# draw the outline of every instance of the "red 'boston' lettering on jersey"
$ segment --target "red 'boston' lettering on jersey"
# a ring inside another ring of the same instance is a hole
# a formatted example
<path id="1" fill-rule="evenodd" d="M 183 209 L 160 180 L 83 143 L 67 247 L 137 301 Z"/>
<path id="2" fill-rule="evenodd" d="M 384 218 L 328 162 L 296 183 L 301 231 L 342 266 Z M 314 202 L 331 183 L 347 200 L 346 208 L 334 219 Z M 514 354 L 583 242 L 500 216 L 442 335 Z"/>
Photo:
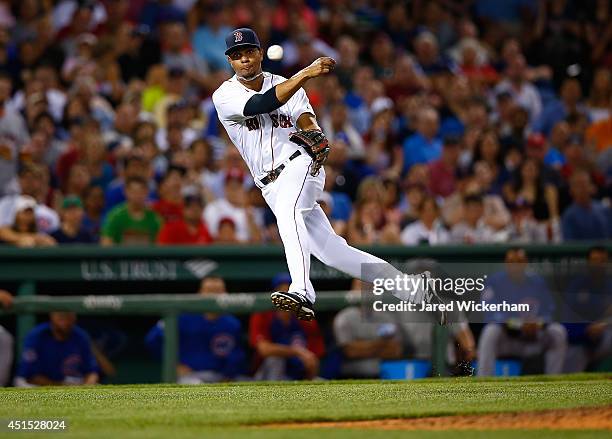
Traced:
<path id="1" fill-rule="evenodd" d="M 288 116 L 281 114 L 270 114 L 270 116 L 274 128 L 278 128 L 279 126 L 282 128 L 290 128 L 294 126 L 291 120 L 290 116 Z"/>
<path id="2" fill-rule="evenodd" d="M 257 118 L 250 118 L 245 120 L 245 123 L 249 131 L 251 131 L 256 130 L 260 128 L 260 126 L 259 122 Z"/>

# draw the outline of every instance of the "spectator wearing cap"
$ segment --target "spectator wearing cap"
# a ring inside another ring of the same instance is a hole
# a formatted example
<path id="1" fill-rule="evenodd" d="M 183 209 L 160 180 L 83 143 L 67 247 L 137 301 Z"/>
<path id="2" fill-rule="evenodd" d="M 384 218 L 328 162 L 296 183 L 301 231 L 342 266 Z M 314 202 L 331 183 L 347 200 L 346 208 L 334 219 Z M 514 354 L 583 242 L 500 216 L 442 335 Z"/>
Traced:
<path id="1" fill-rule="evenodd" d="M 20 247 L 51 246 L 56 244 L 55 240 L 50 236 L 44 233 L 39 233 L 36 221 L 35 210 L 37 204 L 36 200 L 29 196 L 17 196 L 14 205 L 14 219 L 9 227 L 2 227 L 0 230 L 0 241 Z"/>
<path id="2" fill-rule="evenodd" d="M 11 95 L 12 87 L 12 81 L 10 77 L 7 73 L 0 73 L 0 184 L 0 196 L 17 193 L 19 192 L 16 179 L 17 175 L 17 166 L 21 149 L 24 145 L 28 144 L 30 137 L 24 120 L 22 116 L 7 105 Z"/>
<path id="3" fill-rule="evenodd" d="M 39 233 L 48 234 L 59 228 L 60 221 L 57 212 L 41 202 L 48 189 L 48 171 L 41 166 L 30 164 L 21 165 L 19 172 L 18 181 L 22 196 L 30 197 L 35 200 L 34 210 L 37 229 Z M 0 199 L 0 234 L 5 234 L 5 240 L 7 240 L 6 234 L 10 235 L 10 231 L 15 218 L 17 203 L 21 196 L 18 195 L 9 195 Z"/>
<path id="4" fill-rule="evenodd" d="M 597 201 L 592 198 L 595 192 L 595 187 L 588 171 L 584 169 L 576 169 L 570 178 L 570 192 L 573 202 L 563 213 L 561 221 L 563 238 L 565 241 L 586 240 L 593 240 L 612 239 L 612 212 L 610 208 Z"/>
<path id="5" fill-rule="evenodd" d="M 182 192 L 186 170 L 178 166 L 170 166 L 167 171 L 162 177 L 158 187 L 158 199 L 151 204 L 151 208 L 166 222 L 170 222 L 183 219 L 183 201 Z"/>
<path id="6" fill-rule="evenodd" d="M 125 185 L 126 202 L 117 206 L 111 210 L 105 218 L 102 230 L 101 244 L 105 246 L 149 244 L 155 243 L 162 224 L 161 218 L 152 210 L 146 206 L 146 202 L 148 190 L 146 180 L 135 176 L 127 179 Z"/>
<path id="7" fill-rule="evenodd" d="M 206 382 L 215 382 L 236 380 L 244 376 L 246 369 L 246 357 L 242 344 L 243 333 L 240 321 L 234 316 L 229 314 L 207 313 L 197 314 L 180 314 L 178 320 L 179 342 L 179 363 L 177 367 L 177 382 L 181 384 L 198 384 Z M 212 298 L 220 298 L 228 294 L 224 280 L 215 276 L 208 276 L 202 280 L 198 294 L 203 297 Z M 146 335 L 146 343 L 150 350 L 161 355 L 161 349 L 164 342 L 164 327 L 161 321 Z"/>
<path id="8" fill-rule="evenodd" d="M 307 322 L 299 320 L 289 312 L 276 310 L 251 314 L 249 325 L 249 343 L 256 353 L 255 364 L 256 369 L 255 380 L 283 380 L 312 379 L 318 376 L 319 370 L 319 360 L 323 355 L 325 350 L 323 337 L 316 321 Z M 277 291 L 286 291 L 291 283 L 291 279 L 288 273 L 279 273 L 272 280 L 272 290 Z"/>
<path id="9" fill-rule="evenodd" d="M 429 172 L 429 192 L 435 196 L 444 198 L 455 192 L 457 184 L 457 169 L 461 150 L 460 145 L 460 139 L 455 136 L 446 136 L 444 140 L 441 157 L 438 159 L 428 164 Z"/>
<path id="10" fill-rule="evenodd" d="M 197 245 L 210 244 L 212 239 L 205 224 L 202 219 L 202 215 L 204 203 L 200 195 L 194 192 L 186 192 L 183 197 L 182 212 L 182 218 L 171 221 L 165 223 L 160 232 L 158 238 L 158 243 L 164 245 Z"/>
<path id="11" fill-rule="evenodd" d="M 217 235 L 215 239 L 215 244 L 226 245 L 232 245 L 240 243 L 236 233 L 236 225 L 233 219 L 229 217 L 223 217 L 219 222 L 218 230 Z"/>
<path id="12" fill-rule="evenodd" d="M 411 166 L 418 163 L 428 163 L 439 158 L 442 151 L 442 141 L 438 138 L 439 122 L 438 112 L 433 107 L 427 107 L 419 110 L 417 114 L 416 127 L 416 133 L 406 139 L 403 146 L 404 158 L 403 174 L 407 173 Z"/>
<path id="13" fill-rule="evenodd" d="M 255 217 L 252 206 L 250 206 L 247 194 L 244 187 L 245 173 L 239 168 L 233 168 L 228 170 L 225 176 L 224 198 L 220 198 L 208 204 L 204 210 L 203 217 L 212 235 L 217 239 L 220 223 L 223 218 L 228 218 L 232 220 L 236 228 L 236 237 L 241 243 L 254 242 L 261 242 L 261 236 L 260 225 L 256 223 Z"/>
<path id="14" fill-rule="evenodd" d="M 61 221 L 61 227 L 50 235 L 61 245 L 66 244 L 89 244 L 94 243 L 94 239 L 91 233 L 83 225 L 84 210 L 82 202 L 80 198 L 76 196 L 69 196 L 63 199 L 60 213 Z"/>

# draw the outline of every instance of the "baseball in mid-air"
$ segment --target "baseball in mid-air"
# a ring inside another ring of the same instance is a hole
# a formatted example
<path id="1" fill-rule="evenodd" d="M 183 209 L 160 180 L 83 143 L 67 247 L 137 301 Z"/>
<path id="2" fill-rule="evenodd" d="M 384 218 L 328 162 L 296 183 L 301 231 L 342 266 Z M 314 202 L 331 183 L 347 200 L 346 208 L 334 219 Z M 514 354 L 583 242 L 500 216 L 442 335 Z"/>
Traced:
<path id="1" fill-rule="evenodd" d="M 269 47 L 267 51 L 267 55 L 270 60 L 276 61 L 282 59 L 283 55 L 283 48 L 279 45 L 273 45 Z"/>

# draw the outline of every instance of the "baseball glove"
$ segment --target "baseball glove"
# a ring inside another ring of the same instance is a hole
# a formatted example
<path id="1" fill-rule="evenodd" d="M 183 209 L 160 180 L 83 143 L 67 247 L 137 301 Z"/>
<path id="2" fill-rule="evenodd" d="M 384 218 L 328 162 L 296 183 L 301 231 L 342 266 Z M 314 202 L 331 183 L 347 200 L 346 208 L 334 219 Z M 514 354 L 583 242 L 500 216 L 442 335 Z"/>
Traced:
<path id="1" fill-rule="evenodd" d="M 310 130 L 299 131 L 290 133 L 289 140 L 303 147 L 313 160 L 310 173 L 313 176 L 318 175 L 322 166 L 325 164 L 331 148 L 330 147 L 327 139 L 321 131 L 312 129 Z"/>

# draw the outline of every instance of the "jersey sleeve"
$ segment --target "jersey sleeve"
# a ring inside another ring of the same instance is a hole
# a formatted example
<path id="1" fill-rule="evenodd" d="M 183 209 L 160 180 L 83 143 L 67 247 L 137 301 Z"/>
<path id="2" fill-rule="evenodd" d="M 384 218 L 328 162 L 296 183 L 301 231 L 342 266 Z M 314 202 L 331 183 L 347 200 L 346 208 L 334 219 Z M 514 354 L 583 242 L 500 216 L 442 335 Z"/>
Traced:
<path id="1" fill-rule="evenodd" d="M 231 87 L 227 86 L 221 88 L 214 93 L 212 99 L 219 118 L 223 122 L 240 122 L 246 119 L 244 115 L 244 108 L 247 102 L 252 95 L 241 90 L 233 90 Z"/>
<path id="2" fill-rule="evenodd" d="M 297 123 L 298 118 L 305 113 L 315 114 L 304 89 L 300 88 L 290 99 L 288 103 L 290 104 L 291 118 Z"/>

